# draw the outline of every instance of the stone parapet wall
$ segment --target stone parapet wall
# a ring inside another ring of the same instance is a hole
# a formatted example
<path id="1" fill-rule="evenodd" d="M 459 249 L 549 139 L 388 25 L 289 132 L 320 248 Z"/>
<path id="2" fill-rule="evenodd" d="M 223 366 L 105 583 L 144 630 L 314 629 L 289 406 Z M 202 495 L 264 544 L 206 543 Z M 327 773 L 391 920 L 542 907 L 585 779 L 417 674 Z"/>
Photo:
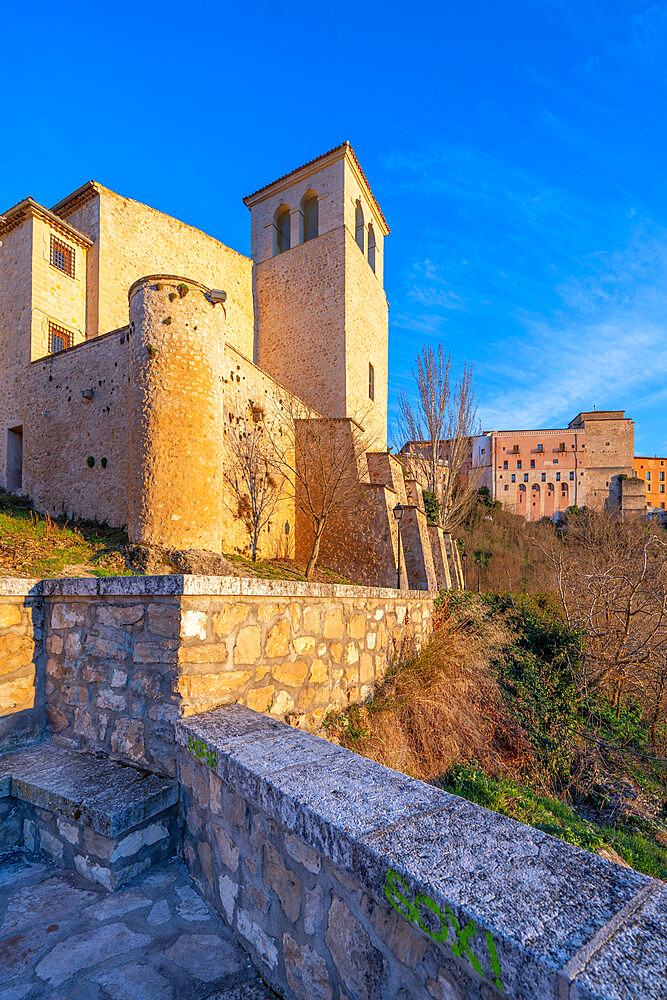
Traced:
<path id="1" fill-rule="evenodd" d="M 21 678 L 34 698 L 35 663 L 37 667 L 38 712 L 46 713 L 46 728 L 60 745 L 94 750 L 171 775 L 175 773 L 174 726 L 179 717 L 200 713 L 227 703 L 241 703 L 302 728 L 318 728 L 327 712 L 366 698 L 397 657 L 418 648 L 431 631 L 434 595 L 372 588 L 249 579 L 172 576 L 42 581 L 31 600 L 43 609 L 45 652 Z M 25 624 L 8 626 L 9 644 L 18 642 L 17 628 L 31 631 L 21 597 L 15 597 L 10 605 Z"/>
<path id="2" fill-rule="evenodd" d="M 288 1000 L 513 1000 L 660 1000 L 667 977 L 667 888 L 664 884 L 358 756 L 342 748 L 236 705 L 178 723 L 179 771 L 186 807 L 185 858 L 196 884 L 231 927 L 266 981 Z"/>
<path id="3" fill-rule="evenodd" d="M 38 581 L 11 581 L 0 588 L 0 752 L 38 736 L 43 729 L 44 717 L 44 693 L 43 674 L 40 668 L 43 649 L 43 613 L 41 600 L 30 593 Z"/>

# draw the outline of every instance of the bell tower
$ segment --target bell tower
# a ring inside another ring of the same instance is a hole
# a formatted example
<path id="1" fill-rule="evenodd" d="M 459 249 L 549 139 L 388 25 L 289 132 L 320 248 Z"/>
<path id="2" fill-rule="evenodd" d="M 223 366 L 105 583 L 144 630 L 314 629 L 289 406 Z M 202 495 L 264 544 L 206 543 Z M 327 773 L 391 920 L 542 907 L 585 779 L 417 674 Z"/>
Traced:
<path id="1" fill-rule="evenodd" d="M 387 448 L 388 306 L 383 286 L 384 238 L 390 231 L 351 146 L 346 142 L 243 199 L 251 212 L 252 256 L 255 266 L 255 292 L 256 314 L 255 363 L 323 417 L 352 417 L 365 427 L 373 451 Z"/>

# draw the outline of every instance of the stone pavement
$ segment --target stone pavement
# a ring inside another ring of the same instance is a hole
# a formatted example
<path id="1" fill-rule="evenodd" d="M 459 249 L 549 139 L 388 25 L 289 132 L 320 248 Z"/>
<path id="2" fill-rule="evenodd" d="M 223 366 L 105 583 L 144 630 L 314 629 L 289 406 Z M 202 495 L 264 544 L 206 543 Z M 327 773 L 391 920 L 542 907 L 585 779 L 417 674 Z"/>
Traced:
<path id="1" fill-rule="evenodd" d="M 257 978 L 246 955 L 209 905 L 198 895 L 181 861 L 172 860 L 138 878 L 114 894 L 34 855 L 16 851 L 0 859 L 0 1000 L 275 1000 L 275 996 Z"/>

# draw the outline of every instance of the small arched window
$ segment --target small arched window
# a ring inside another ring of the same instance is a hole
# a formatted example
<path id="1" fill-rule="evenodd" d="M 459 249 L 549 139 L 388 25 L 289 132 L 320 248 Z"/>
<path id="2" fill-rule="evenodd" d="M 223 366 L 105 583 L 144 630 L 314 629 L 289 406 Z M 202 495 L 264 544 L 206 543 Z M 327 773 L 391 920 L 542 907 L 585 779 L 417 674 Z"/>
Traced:
<path id="1" fill-rule="evenodd" d="M 318 197 L 316 193 L 310 193 L 303 197 L 301 205 L 301 209 L 303 221 L 303 243 L 318 236 Z"/>
<path id="2" fill-rule="evenodd" d="M 369 397 L 373 402 L 375 398 L 375 387 L 374 372 L 374 368 L 373 364 L 369 362 Z"/>
<path id="3" fill-rule="evenodd" d="M 364 245 L 365 239 L 365 228 L 363 210 L 360 202 L 358 199 L 355 209 L 355 239 L 363 254 L 365 249 Z"/>
<path id="4" fill-rule="evenodd" d="M 290 249 L 291 243 L 290 237 L 291 219 L 289 207 L 284 206 L 278 209 L 274 218 L 275 236 L 276 241 L 275 250 L 275 254 L 280 254 Z"/>
<path id="5" fill-rule="evenodd" d="M 368 262 L 374 273 L 375 272 L 376 266 L 376 245 L 374 231 L 372 223 L 369 223 L 368 228 Z"/>

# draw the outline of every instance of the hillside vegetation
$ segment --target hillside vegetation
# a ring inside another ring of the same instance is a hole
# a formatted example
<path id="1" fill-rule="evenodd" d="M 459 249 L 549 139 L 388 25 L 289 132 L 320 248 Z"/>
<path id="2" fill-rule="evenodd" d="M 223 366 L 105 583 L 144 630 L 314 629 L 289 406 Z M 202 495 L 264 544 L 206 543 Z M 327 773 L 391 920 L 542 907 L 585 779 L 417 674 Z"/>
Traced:
<path id="1" fill-rule="evenodd" d="M 152 552 L 149 570 L 137 559 L 124 531 L 93 522 L 56 520 L 33 510 L 26 499 L 0 491 L 0 576 L 31 578 L 78 577 L 131 575 L 141 572 L 160 573 L 202 572 L 185 554 Z M 305 580 L 305 564 L 285 559 L 252 560 L 241 555 L 231 554 L 215 558 L 215 568 L 205 570 L 214 574 L 273 579 Z M 323 566 L 317 566 L 312 579 L 319 582 L 350 583 L 345 577 Z"/>
<path id="2" fill-rule="evenodd" d="M 584 693 L 580 686 L 583 651 L 582 635 L 565 622 L 554 597 L 456 593 L 440 597 L 435 637 L 417 658 L 395 666 L 370 702 L 329 717 L 327 723 L 330 737 L 357 752 L 582 847 L 652 875 L 667 880 L 667 780 L 664 725 L 658 732 L 659 744 L 652 744 L 640 706 L 628 702 L 614 708 L 602 690 Z"/>

